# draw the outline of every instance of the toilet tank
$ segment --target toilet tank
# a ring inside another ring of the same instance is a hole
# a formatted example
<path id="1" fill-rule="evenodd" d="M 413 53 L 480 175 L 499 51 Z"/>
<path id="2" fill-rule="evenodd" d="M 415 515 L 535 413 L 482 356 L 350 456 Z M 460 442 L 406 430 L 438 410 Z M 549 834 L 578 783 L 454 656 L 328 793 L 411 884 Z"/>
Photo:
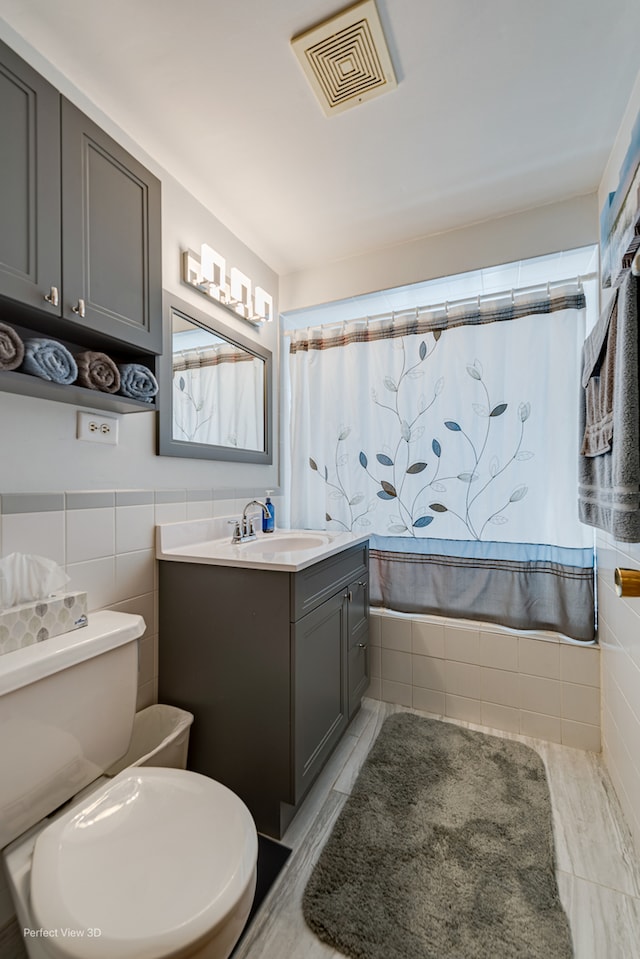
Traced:
<path id="1" fill-rule="evenodd" d="M 141 616 L 107 610 L 90 613 L 87 626 L 5 654 L 0 656 L 0 849 L 45 817 L 95 779 L 128 750 L 136 707 L 138 650 L 136 640 L 144 633 L 145 623 Z"/>

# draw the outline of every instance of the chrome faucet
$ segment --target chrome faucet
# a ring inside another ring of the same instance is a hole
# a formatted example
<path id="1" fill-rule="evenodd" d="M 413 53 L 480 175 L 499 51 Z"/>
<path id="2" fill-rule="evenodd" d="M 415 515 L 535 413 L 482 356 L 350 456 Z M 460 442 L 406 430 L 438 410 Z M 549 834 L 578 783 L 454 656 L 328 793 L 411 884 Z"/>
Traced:
<path id="1" fill-rule="evenodd" d="M 246 504 L 243 510 L 242 519 L 235 523 L 234 532 L 232 538 L 232 543 L 237 543 L 256 538 L 256 533 L 253 522 L 253 518 L 247 516 L 248 512 L 252 506 L 256 506 L 260 508 L 265 516 L 270 516 L 269 510 L 265 504 L 260 501 L 253 499 Z"/>

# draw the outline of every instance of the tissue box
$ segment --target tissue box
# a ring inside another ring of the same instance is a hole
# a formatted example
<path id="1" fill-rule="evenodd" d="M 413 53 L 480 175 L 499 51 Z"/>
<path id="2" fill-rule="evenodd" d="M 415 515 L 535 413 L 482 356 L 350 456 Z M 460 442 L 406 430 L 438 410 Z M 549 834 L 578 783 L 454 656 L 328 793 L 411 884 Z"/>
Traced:
<path id="1" fill-rule="evenodd" d="M 0 655 L 42 641 L 49 638 L 87 625 L 87 592 L 71 592 L 55 594 L 45 599 L 14 606 L 0 612 Z"/>

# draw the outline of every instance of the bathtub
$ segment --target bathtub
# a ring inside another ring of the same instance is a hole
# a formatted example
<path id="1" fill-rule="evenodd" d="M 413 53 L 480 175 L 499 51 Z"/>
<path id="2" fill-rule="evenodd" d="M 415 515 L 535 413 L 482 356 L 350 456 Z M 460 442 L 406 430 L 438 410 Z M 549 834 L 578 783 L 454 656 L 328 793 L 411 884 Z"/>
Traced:
<path id="1" fill-rule="evenodd" d="M 600 752 L 600 648 L 595 644 L 581 644 L 553 632 L 512 630 L 489 623 L 427 615 L 406 614 L 372 606 L 370 613 L 371 682 L 367 695 L 373 698 L 415 708 L 434 715 L 447 717 L 592 751 Z"/>

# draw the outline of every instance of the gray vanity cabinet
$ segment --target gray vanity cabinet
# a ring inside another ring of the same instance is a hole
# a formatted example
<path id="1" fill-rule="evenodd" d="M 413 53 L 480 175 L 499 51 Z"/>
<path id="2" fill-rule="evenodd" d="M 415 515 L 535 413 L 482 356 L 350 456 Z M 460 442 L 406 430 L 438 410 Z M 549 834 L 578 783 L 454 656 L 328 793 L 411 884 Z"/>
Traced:
<path id="1" fill-rule="evenodd" d="M 0 294 L 16 305 L 4 304 L 3 319 L 57 338 L 97 347 L 104 338 L 145 353 L 162 353 L 160 181 L 4 44 L 0 45 Z"/>
<path id="2" fill-rule="evenodd" d="M 252 811 L 258 830 L 279 839 L 355 713 L 368 684 L 368 545 L 365 541 L 298 572 L 240 568 L 161 560 L 159 564 L 159 700 L 190 710 L 194 715 L 189 751 L 188 767 L 222 782 L 239 795 Z"/>

